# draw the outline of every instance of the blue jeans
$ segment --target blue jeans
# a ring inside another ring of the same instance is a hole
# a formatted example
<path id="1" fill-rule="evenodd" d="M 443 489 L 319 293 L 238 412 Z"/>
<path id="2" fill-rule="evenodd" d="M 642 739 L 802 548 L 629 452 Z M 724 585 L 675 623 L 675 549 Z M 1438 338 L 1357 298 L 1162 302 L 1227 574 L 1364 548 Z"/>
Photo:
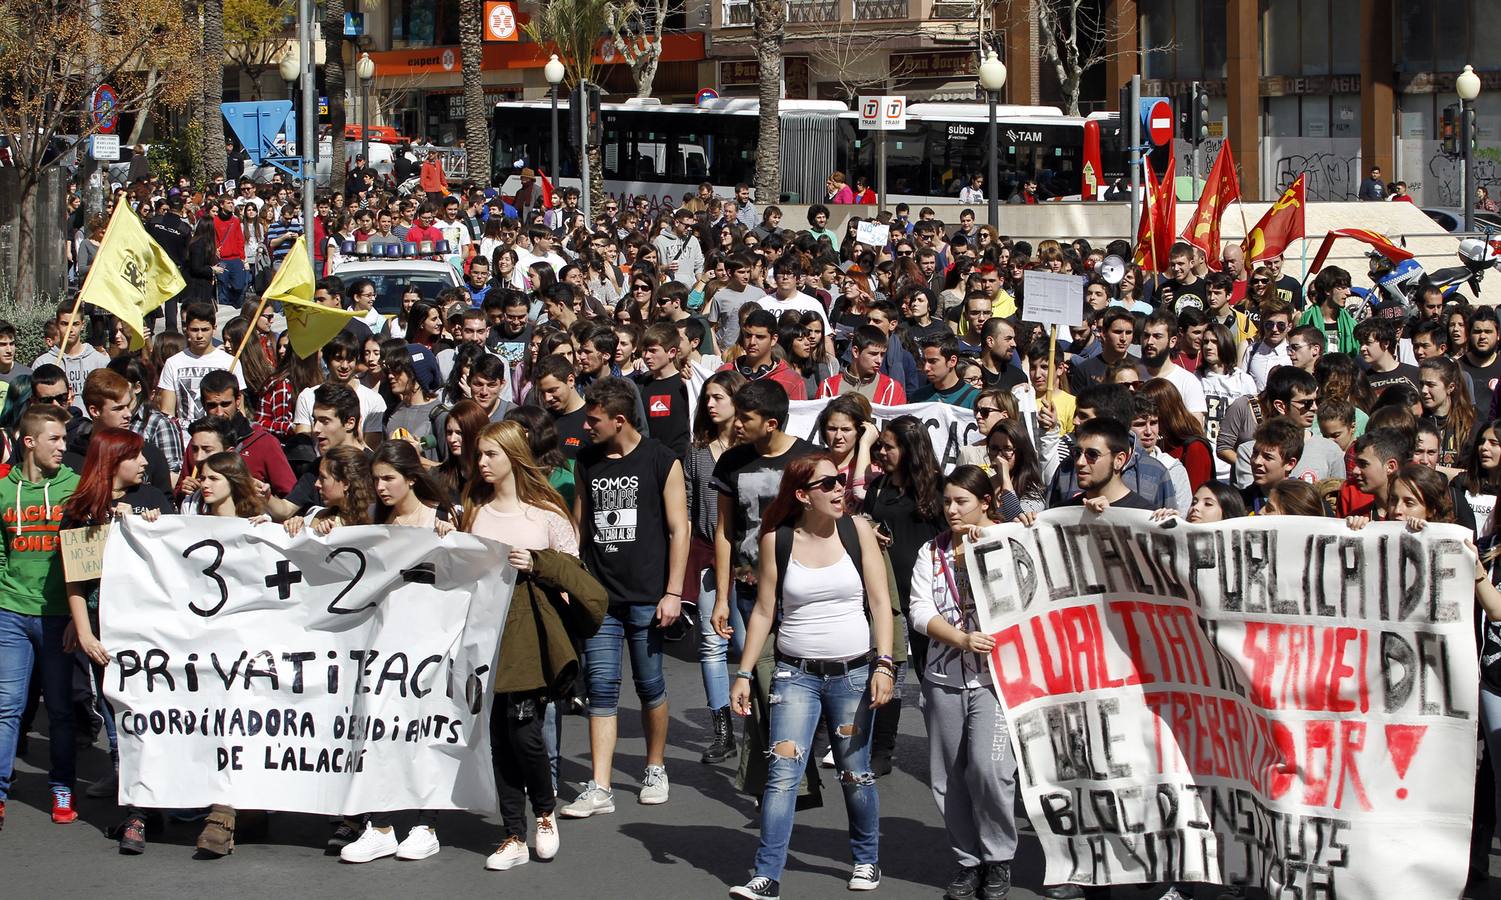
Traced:
<path id="1" fill-rule="evenodd" d="M 761 842 L 755 858 L 755 875 L 781 880 L 793 825 L 799 783 L 806 768 L 810 746 L 820 717 L 825 718 L 847 810 L 853 864 L 878 864 L 879 854 L 879 796 L 870 764 L 873 711 L 869 704 L 868 680 L 871 672 L 869 665 L 840 676 L 814 676 L 779 661 L 769 696 L 771 705 L 769 771 L 762 802 Z M 790 756 L 777 752 L 790 749 Z"/>
<path id="2" fill-rule="evenodd" d="M 703 585 L 700 590 L 699 654 L 707 704 L 711 710 L 719 710 L 729 706 L 729 680 L 727 663 L 738 667 L 743 651 L 743 640 L 745 629 L 738 602 L 729 603 L 729 622 L 733 631 L 732 638 L 722 638 L 713 627 L 712 610 L 716 600 L 715 578 L 713 568 L 703 571 Z"/>
<path id="3" fill-rule="evenodd" d="M 634 686 L 644 712 L 667 702 L 667 689 L 663 673 L 661 628 L 654 626 L 656 607 L 648 604 L 620 604 L 610 606 L 597 633 L 585 642 L 585 656 L 588 684 L 588 713 L 590 717 L 614 717 L 617 713 L 622 673 L 622 647 L 629 649 Z"/>
<path id="4" fill-rule="evenodd" d="M 73 657 L 62 650 L 63 634 L 69 622 L 68 616 L 32 616 L 0 609 L 0 802 L 9 797 L 21 719 L 26 703 L 29 681 L 34 661 L 39 661 L 43 696 L 49 720 L 49 741 L 51 764 L 49 783 L 53 789 L 72 789 L 75 781 L 75 742 L 72 699 Z"/>
<path id="5" fill-rule="evenodd" d="M 217 296 L 219 304 L 238 307 L 242 301 L 249 278 L 243 260 L 237 259 L 220 260 L 220 264 L 226 270 L 217 277 Z"/>

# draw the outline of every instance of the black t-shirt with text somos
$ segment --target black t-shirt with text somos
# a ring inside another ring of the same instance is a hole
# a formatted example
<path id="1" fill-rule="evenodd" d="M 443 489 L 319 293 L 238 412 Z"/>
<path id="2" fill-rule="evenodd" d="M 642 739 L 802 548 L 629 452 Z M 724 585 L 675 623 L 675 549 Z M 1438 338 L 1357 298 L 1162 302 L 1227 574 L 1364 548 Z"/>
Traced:
<path id="1" fill-rule="evenodd" d="M 716 464 L 713 475 L 714 487 L 733 504 L 732 531 L 730 536 L 736 580 L 746 580 L 746 575 L 754 573 L 759 561 L 759 535 L 764 510 L 777 495 L 785 468 L 792 459 L 818 452 L 818 448 L 801 438 L 794 438 L 794 443 L 781 455 L 773 457 L 762 456 L 752 444 L 741 444 L 726 451 Z"/>
<path id="2" fill-rule="evenodd" d="M 575 470 L 576 489 L 581 507 L 580 521 L 582 558 L 585 565 L 606 589 L 611 604 L 658 604 L 666 591 L 669 563 L 669 535 L 663 493 L 677 456 L 659 441 L 643 436 L 636 448 L 621 458 L 611 457 L 604 446 L 591 445 L 580 450 Z"/>
<path id="3" fill-rule="evenodd" d="M 652 379 L 648 376 L 638 384 L 647 419 L 646 423 L 649 436 L 663 443 L 680 459 L 685 458 L 690 438 L 690 425 L 687 387 L 681 375 L 674 374 L 662 379 Z"/>
<path id="4" fill-rule="evenodd" d="M 555 428 L 558 434 L 560 450 L 569 459 L 577 459 L 581 449 L 589 444 L 589 439 L 584 429 L 586 406 L 581 406 L 577 411 L 563 415 L 554 417 Z"/>

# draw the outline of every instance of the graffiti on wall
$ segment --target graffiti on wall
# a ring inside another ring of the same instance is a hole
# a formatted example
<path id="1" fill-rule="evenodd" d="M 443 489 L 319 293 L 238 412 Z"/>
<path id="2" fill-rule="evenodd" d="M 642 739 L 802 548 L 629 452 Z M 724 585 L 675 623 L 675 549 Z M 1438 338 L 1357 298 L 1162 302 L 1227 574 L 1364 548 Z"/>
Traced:
<path id="1" fill-rule="evenodd" d="M 1423 186 L 1428 192 L 1424 195 L 1427 202 L 1444 207 L 1457 207 L 1462 205 L 1463 159 L 1435 152 L 1427 159 L 1426 170 L 1429 180 Z M 1474 165 L 1476 184 L 1490 186 L 1494 194 L 1497 184 L 1501 182 L 1501 149 L 1485 147 L 1477 149 Z"/>
<path id="2" fill-rule="evenodd" d="M 1356 200 L 1360 180 L 1357 157 L 1329 152 L 1309 153 L 1293 153 L 1277 158 L 1274 167 L 1274 188 L 1279 191 L 1284 190 L 1294 182 L 1299 174 L 1306 174 L 1305 184 L 1308 200 Z"/>

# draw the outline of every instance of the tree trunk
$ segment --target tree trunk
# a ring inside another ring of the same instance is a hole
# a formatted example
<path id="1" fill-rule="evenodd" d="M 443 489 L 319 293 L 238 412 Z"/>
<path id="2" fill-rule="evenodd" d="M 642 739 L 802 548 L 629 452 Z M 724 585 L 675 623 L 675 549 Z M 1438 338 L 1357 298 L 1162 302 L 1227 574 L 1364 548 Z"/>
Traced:
<path id="1" fill-rule="evenodd" d="M 601 147 L 596 144 L 588 147 L 587 151 L 590 168 L 590 176 L 588 188 L 591 201 L 591 214 L 596 215 L 602 214 L 606 194 L 603 185 L 603 160 Z M 592 222 L 588 226 L 592 228 Z"/>
<path id="2" fill-rule="evenodd" d="M 490 184 L 490 154 L 488 126 L 492 110 L 486 109 L 483 85 L 482 0 L 460 0 L 460 41 L 465 124 L 464 131 L 467 178 L 485 187 Z"/>
<path id="3" fill-rule="evenodd" d="M 779 109 L 782 92 L 782 65 L 786 12 L 785 0 L 755 0 L 753 26 L 759 69 L 759 126 L 755 168 L 756 200 L 763 205 L 778 203 L 781 194 Z"/>
<path id="4" fill-rule="evenodd" d="M 137 113 L 132 129 L 126 141 L 127 145 L 134 146 L 140 142 L 145 126 L 149 119 L 154 104 L 159 71 L 155 66 L 148 71 L 147 78 L 146 99 L 142 107 Z"/>
<path id="5" fill-rule="evenodd" d="M 343 34 L 345 6 L 344 0 L 328 0 L 325 5 L 323 32 L 325 37 L 326 59 L 324 70 L 325 90 L 329 107 L 329 125 L 331 141 L 330 156 L 330 186 L 333 191 L 344 192 L 346 180 L 346 150 L 344 134 L 346 124 L 344 42 Z"/>
<path id="6" fill-rule="evenodd" d="M 199 124 L 198 135 L 189 139 L 187 143 L 193 152 L 189 153 L 191 161 L 189 176 L 194 184 L 204 184 L 207 180 L 203 164 L 205 157 L 202 141 L 204 130 L 201 126 L 206 78 L 206 72 L 200 71 L 195 81 L 193 95 L 189 98 L 182 122 Z M 189 26 L 196 29 L 201 51 L 201 10 L 198 0 L 184 0 L 184 14 Z"/>
<path id="7" fill-rule="evenodd" d="M 202 0 L 203 52 L 202 58 L 205 62 L 203 101 L 201 109 L 203 152 L 205 173 L 210 178 L 223 177 L 227 169 L 227 156 L 222 113 L 225 48 L 223 25 L 223 0 Z"/>
<path id="8" fill-rule="evenodd" d="M 21 177 L 20 182 L 17 235 L 17 264 L 15 300 L 20 301 L 31 298 L 36 293 L 35 233 L 36 200 L 39 192 L 37 180 Z"/>
<path id="9" fill-rule="evenodd" d="M 648 47 L 634 71 L 637 89 L 637 98 L 647 98 L 651 97 L 655 76 L 659 66 L 661 47 L 659 42 Z"/>

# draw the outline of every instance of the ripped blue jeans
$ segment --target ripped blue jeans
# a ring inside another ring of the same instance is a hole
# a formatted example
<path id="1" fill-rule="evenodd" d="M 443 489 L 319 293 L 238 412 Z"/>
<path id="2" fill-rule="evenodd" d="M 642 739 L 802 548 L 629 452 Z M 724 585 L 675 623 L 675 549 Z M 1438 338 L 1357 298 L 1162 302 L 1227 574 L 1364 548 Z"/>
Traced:
<path id="1" fill-rule="evenodd" d="M 825 718 L 848 815 L 853 864 L 879 864 L 879 796 L 870 765 L 873 712 L 869 704 L 868 680 L 872 671 L 869 665 L 839 676 L 816 676 L 779 661 L 770 692 L 770 764 L 762 804 L 761 841 L 755 859 L 755 875 L 781 880 L 794 820 L 798 786 L 808 762 L 810 746 L 820 717 Z"/>

